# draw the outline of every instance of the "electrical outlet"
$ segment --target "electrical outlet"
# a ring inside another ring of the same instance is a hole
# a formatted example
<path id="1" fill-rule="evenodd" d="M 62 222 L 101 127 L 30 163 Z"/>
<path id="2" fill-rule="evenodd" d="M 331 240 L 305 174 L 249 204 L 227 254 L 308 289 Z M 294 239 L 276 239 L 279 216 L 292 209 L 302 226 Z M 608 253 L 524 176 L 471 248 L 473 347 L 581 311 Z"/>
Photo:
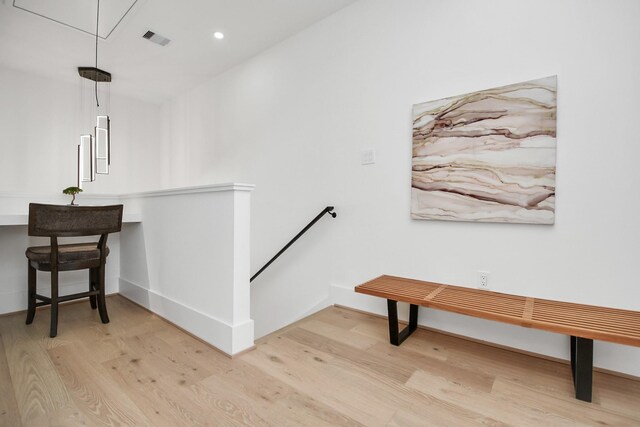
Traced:
<path id="1" fill-rule="evenodd" d="M 361 150 L 361 164 L 364 165 L 376 164 L 376 159 L 375 150 L 370 148 L 369 149 L 365 149 Z"/>
<path id="2" fill-rule="evenodd" d="M 478 271 L 478 289 L 488 290 L 489 288 L 489 278 L 490 272 L 486 271 Z"/>

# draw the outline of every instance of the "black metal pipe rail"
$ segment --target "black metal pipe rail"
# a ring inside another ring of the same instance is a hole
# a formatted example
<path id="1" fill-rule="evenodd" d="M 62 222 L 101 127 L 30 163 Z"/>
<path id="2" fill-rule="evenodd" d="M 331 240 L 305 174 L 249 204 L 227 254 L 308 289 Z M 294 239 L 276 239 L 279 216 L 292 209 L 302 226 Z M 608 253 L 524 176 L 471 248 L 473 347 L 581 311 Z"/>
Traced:
<path id="1" fill-rule="evenodd" d="M 297 240 L 307 231 L 319 220 L 327 213 L 334 218 L 338 215 L 334 211 L 333 213 L 334 207 L 332 206 L 327 206 L 306 226 L 292 239 L 272 258 L 256 273 L 250 278 L 250 283 L 259 275 L 284 252 Z"/>

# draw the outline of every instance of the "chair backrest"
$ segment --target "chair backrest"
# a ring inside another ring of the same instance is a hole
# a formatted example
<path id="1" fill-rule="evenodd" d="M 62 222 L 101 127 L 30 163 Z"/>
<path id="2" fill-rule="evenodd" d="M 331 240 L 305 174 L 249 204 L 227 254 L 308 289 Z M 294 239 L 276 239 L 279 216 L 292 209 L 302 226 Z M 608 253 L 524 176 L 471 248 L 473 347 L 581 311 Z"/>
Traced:
<path id="1" fill-rule="evenodd" d="M 120 231 L 122 223 L 123 205 L 97 206 L 76 206 L 54 205 L 31 203 L 29 207 L 29 215 L 28 236 L 51 236 L 66 237 L 81 236 L 102 235 Z"/>

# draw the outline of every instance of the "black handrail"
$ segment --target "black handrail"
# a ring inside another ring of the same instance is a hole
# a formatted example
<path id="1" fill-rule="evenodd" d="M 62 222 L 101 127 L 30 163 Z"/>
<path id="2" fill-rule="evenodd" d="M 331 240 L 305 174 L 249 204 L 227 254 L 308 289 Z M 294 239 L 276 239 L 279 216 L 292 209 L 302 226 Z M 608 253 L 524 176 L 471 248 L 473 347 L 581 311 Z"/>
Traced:
<path id="1" fill-rule="evenodd" d="M 338 215 L 334 212 L 333 213 L 334 208 L 333 206 L 327 206 L 305 227 L 290 241 L 270 260 L 256 273 L 250 278 L 250 283 L 259 275 L 274 261 L 284 252 L 300 237 L 320 219 L 324 215 L 328 213 L 334 218 Z"/>

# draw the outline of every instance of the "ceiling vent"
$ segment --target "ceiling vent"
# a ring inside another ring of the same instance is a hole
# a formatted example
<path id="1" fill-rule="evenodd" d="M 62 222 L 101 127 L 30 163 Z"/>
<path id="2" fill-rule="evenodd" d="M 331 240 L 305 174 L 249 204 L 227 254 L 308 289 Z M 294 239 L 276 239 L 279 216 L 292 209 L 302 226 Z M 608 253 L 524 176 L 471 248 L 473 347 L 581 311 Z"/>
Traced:
<path id="1" fill-rule="evenodd" d="M 171 40 L 162 36 L 159 35 L 151 31 L 147 31 L 142 37 L 162 46 L 165 46 L 171 42 Z"/>

